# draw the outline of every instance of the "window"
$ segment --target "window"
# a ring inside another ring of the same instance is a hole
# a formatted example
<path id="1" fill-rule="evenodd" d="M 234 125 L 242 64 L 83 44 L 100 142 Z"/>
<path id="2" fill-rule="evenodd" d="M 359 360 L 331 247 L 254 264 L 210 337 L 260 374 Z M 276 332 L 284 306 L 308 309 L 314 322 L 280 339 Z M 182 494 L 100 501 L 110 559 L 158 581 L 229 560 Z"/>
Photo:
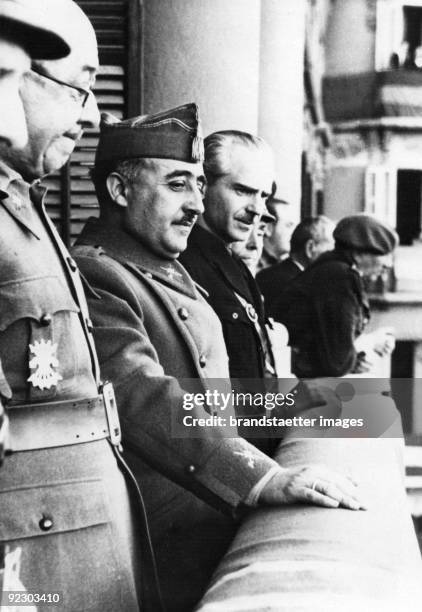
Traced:
<path id="1" fill-rule="evenodd" d="M 422 69 L 422 0 L 378 0 L 377 9 L 376 54 L 376 70 L 399 69 Z"/>
<path id="2" fill-rule="evenodd" d="M 79 0 L 78 3 L 93 23 L 97 36 L 99 46 L 100 68 L 94 91 L 101 111 L 108 111 L 120 118 L 140 113 L 140 77 L 135 75 L 140 75 L 140 0 Z M 66 245 L 69 246 L 80 232 L 88 217 L 98 215 L 98 205 L 93 185 L 89 177 L 89 171 L 93 164 L 98 137 L 98 130 L 87 130 L 75 150 L 70 160 L 63 169 L 42 181 L 49 188 L 46 203 L 49 214 L 54 221 Z"/>
<path id="3" fill-rule="evenodd" d="M 396 215 L 397 219 L 396 226 L 400 239 L 400 245 L 412 245 L 414 241 L 419 239 L 421 234 L 422 208 L 422 171 L 418 170 L 399 170 L 397 174 L 397 211 Z"/>

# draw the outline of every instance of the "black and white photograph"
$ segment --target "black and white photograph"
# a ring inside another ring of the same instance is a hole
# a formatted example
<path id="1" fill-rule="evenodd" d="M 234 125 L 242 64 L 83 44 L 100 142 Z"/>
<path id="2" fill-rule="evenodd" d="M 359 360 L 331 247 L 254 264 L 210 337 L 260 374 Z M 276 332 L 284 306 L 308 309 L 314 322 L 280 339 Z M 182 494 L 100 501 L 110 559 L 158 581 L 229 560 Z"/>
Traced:
<path id="1" fill-rule="evenodd" d="M 421 612 L 422 597 L 422 0 L 0 0 L 0 612 Z"/>

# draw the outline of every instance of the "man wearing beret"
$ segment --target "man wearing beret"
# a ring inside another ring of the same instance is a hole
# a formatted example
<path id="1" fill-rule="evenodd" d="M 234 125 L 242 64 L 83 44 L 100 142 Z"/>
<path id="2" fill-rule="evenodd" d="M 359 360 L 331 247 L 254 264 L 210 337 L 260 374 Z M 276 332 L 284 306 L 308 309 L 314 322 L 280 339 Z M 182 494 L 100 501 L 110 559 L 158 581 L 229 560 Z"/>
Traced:
<path id="1" fill-rule="evenodd" d="M 363 275 L 378 275 L 397 244 L 397 234 L 382 222 L 368 215 L 360 214 L 343 218 L 337 225 L 333 233 L 335 249 L 323 254 L 301 274 L 292 281 L 283 293 L 276 319 L 285 324 L 289 331 L 289 339 L 293 352 L 293 371 L 299 378 L 338 376 L 366 371 L 371 367 L 365 351 L 359 350 L 360 338 L 369 318 L 369 307 L 362 280 Z M 381 355 L 391 352 L 394 342 L 389 331 L 380 330 L 372 338 L 371 350 Z"/>
<path id="2" fill-rule="evenodd" d="M 63 32 L 72 52 L 63 59 L 35 60 L 23 76 L 20 91 L 28 132 L 28 143 L 24 137 L 17 143 L 8 134 L 0 152 L 0 392 L 9 418 L 8 453 L 0 469 L 0 587 L 3 593 L 3 605 L 15 607 L 7 592 L 31 590 L 35 608 L 45 609 L 51 601 L 62 611 L 138 611 L 143 597 L 137 527 L 142 507 L 131 502 L 132 492 L 120 467 L 119 432 L 110 386 L 102 386 L 85 298 L 77 268 L 48 217 L 43 204 L 45 192 L 37 183 L 41 177 L 61 167 L 68 159 L 84 128 L 98 126 L 98 109 L 91 89 L 98 66 L 97 43 L 92 25 L 78 6 L 70 0 L 8 0 L 0 0 L 0 12 L 15 5 L 19 16 L 41 27 L 41 20 Z M 55 51 L 42 37 L 42 31 L 32 31 L 24 40 L 36 39 L 46 45 L 50 58 L 59 57 L 69 49 L 63 40 Z M 145 569 L 151 566 L 150 559 L 145 558 Z M 36 58 L 44 57 L 38 48 Z M 158 604 L 149 609 L 159 610 Z"/>
<path id="3" fill-rule="evenodd" d="M 323 483 L 317 492 L 312 487 L 319 468 L 284 469 L 243 439 L 225 437 L 224 430 L 201 427 L 191 436 L 180 437 L 172 428 L 172 422 L 185 414 L 202 418 L 210 415 L 201 404 L 183 413 L 186 396 L 183 379 L 193 379 L 201 392 L 213 389 L 212 379 L 228 379 L 227 356 L 220 323 L 200 289 L 177 260 L 198 216 L 203 210 L 202 199 L 206 183 L 202 166 L 203 148 L 197 105 L 187 104 L 161 113 L 120 121 L 110 116 L 103 117 L 93 176 L 100 204 L 100 218 L 89 220 L 77 242 L 74 255 L 91 288 L 88 299 L 102 371 L 115 386 L 122 426 L 125 455 L 144 493 L 162 588 L 168 610 L 188 612 L 200 598 L 215 567 L 231 540 L 236 524 L 235 517 L 243 506 L 259 504 L 280 504 L 305 500 L 317 504 L 359 509 L 355 488 L 346 477 L 324 471 Z M 217 407 L 211 402 L 209 410 Z"/>

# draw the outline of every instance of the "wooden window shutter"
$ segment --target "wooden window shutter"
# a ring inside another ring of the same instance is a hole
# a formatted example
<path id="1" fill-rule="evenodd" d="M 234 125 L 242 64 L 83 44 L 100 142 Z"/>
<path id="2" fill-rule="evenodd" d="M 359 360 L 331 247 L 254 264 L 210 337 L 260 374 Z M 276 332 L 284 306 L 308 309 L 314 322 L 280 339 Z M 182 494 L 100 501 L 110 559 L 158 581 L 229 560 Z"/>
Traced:
<path id="1" fill-rule="evenodd" d="M 78 0 L 77 2 L 91 20 L 96 32 L 99 48 L 100 68 L 94 89 L 100 111 L 110 112 L 120 118 L 141 113 L 140 97 L 140 38 L 141 4 L 140 0 Z M 86 130 L 66 166 L 56 173 L 46 178 L 43 182 L 49 189 L 46 201 L 48 213 L 54 221 L 65 243 L 69 246 L 80 232 L 87 219 L 91 216 L 98 216 L 98 204 L 93 185 L 89 177 L 89 171 L 93 164 L 98 137 L 98 130 Z"/>

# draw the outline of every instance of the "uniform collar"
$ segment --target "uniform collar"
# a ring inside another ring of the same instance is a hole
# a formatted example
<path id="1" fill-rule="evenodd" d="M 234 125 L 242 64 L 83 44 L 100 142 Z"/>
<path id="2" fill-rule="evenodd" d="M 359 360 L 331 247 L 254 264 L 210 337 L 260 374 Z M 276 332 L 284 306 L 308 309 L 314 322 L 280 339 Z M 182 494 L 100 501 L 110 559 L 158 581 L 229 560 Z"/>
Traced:
<path id="1" fill-rule="evenodd" d="M 21 201 L 29 198 L 29 193 L 30 185 L 26 183 L 20 174 L 5 164 L 4 162 L 0 161 L 0 195 L 1 199 L 15 196 Z"/>
<path id="2" fill-rule="evenodd" d="M 134 265 L 142 272 L 172 287 L 194 299 L 198 297 L 194 282 L 183 266 L 176 260 L 165 259 L 158 256 L 146 248 L 133 237 L 122 229 L 110 226 L 99 219 L 89 219 L 75 245 L 89 245 L 102 247 L 107 254 L 117 260 L 130 266 Z"/>
<path id="3" fill-rule="evenodd" d="M 15 219 L 19 223 L 25 227 L 29 231 L 38 239 L 40 239 L 38 234 L 34 226 L 34 212 L 31 203 L 31 198 L 32 190 L 31 185 L 26 182 L 19 173 L 0 161 L 0 202 Z"/>

